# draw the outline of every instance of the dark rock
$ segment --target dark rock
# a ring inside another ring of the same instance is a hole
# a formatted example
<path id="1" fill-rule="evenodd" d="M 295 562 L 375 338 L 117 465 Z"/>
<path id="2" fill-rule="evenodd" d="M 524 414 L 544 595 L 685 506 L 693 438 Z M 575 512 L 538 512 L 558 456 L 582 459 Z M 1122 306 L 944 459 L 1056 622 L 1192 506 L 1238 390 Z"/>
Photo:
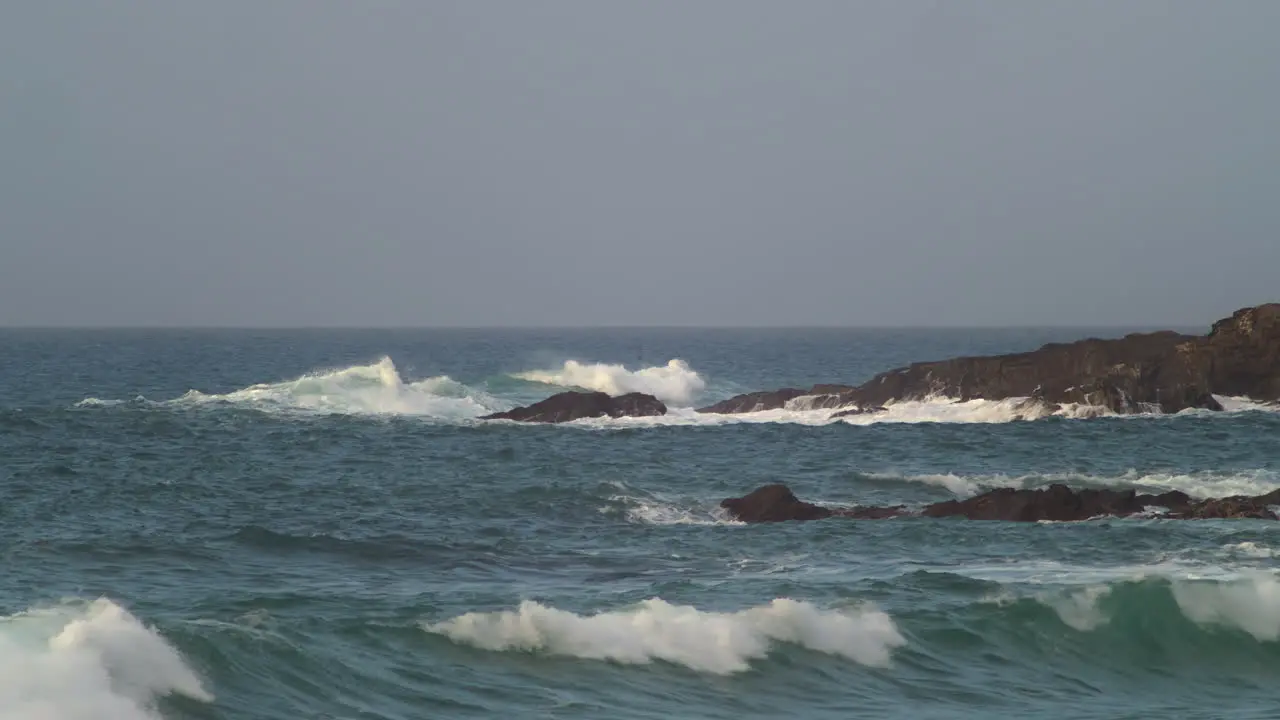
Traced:
<path id="1" fill-rule="evenodd" d="M 798 500 L 787 486 L 780 484 L 765 485 L 743 497 L 726 499 L 719 504 L 736 518 L 747 523 L 775 522 L 793 520 L 813 520 L 827 518 L 833 514 L 830 509 Z"/>
<path id="2" fill-rule="evenodd" d="M 1152 505 L 1170 510 L 1165 517 L 1173 519 L 1203 519 L 1216 518 L 1277 520 L 1271 507 L 1280 506 L 1280 490 L 1256 497 L 1241 496 L 1195 501 L 1177 490 L 1157 495 L 1139 494 L 1132 490 L 1092 489 L 1074 490 L 1062 483 L 1036 489 L 1000 488 L 963 500 L 952 500 L 930 504 L 917 513 L 902 506 L 885 507 L 867 506 L 832 509 L 799 501 L 785 485 L 775 484 L 763 487 L 743 497 L 724 500 L 721 505 L 740 520 L 748 523 L 822 519 L 832 517 L 873 520 L 915 515 L 932 518 L 962 517 L 972 520 L 1022 522 L 1051 521 L 1078 521 L 1101 517 L 1124 517 L 1139 514 Z"/>
<path id="3" fill-rule="evenodd" d="M 1140 497 L 1145 500 L 1146 505 L 1160 507 L 1176 512 L 1183 510 L 1192 503 L 1191 498 L 1185 493 L 1177 490 L 1155 495 L 1145 495 Z"/>
<path id="4" fill-rule="evenodd" d="M 795 388 L 784 388 L 779 390 L 755 392 L 739 395 L 697 410 L 702 413 L 735 414 L 777 409 L 784 407 L 791 400 L 806 394 L 806 391 Z"/>
<path id="5" fill-rule="evenodd" d="M 610 417 L 639 417 L 664 415 L 667 411 L 666 406 L 654 396 L 640 393 L 631 393 L 615 397 L 602 392 L 586 392 L 570 391 L 557 394 L 532 405 L 486 416 L 481 419 L 504 419 L 524 422 L 561 423 L 585 418 Z"/>
<path id="6" fill-rule="evenodd" d="M 1259 519 L 1276 520 L 1277 518 L 1271 507 L 1280 503 L 1280 490 L 1269 494 L 1255 497 L 1239 496 L 1206 500 L 1199 503 L 1193 503 L 1176 513 L 1177 517 L 1191 519 Z"/>
<path id="7" fill-rule="evenodd" d="M 874 506 L 861 506 L 857 507 L 841 509 L 833 511 L 833 515 L 854 519 L 887 519 L 910 514 L 905 506 L 880 507 Z"/>
<path id="8" fill-rule="evenodd" d="M 960 516 L 975 520 L 1036 521 L 1076 521 L 1101 516 L 1123 516 L 1141 512 L 1149 503 L 1144 500 L 1150 496 L 1138 496 L 1134 490 L 1121 491 L 1105 489 L 1097 490 L 1089 489 L 1076 491 L 1063 484 L 1054 484 L 1045 489 L 1023 489 L 1001 488 L 961 501 L 953 500 L 928 505 L 921 514 L 927 517 L 945 517 Z"/>
<path id="9" fill-rule="evenodd" d="M 1230 317 L 1214 324 L 1208 338 L 1191 349 L 1189 362 L 1203 368 L 1213 393 L 1226 396 L 1245 396 L 1259 401 L 1274 402 L 1280 399 L 1280 304 L 1268 304 L 1238 311 Z"/>
<path id="10" fill-rule="evenodd" d="M 855 406 L 855 407 L 837 411 L 831 414 L 829 418 L 834 419 L 844 417 L 885 412 L 886 408 L 882 406 L 871 406 L 867 407 Z"/>
<path id="11" fill-rule="evenodd" d="M 1122 414 L 1158 411 L 1172 413 L 1191 408 L 1222 410 L 1214 395 L 1241 396 L 1264 402 L 1280 401 L 1280 303 L 1243 309 L 1214 324 L 1208 336 L 1188 336 L 1169 331 L 1131 334 L 1119 339 L 1086 339 L 1075 342 L 1048 344 L 1032 352 L 917 363 L 877 375 L 861 386 L 819 385 L 806 391 L 793 388 L 738 396 L 706 408 L 702 412 L 734 413 L 777 408 L 792 403 L 814 408 L 877 407 L 896 401 L 944 397 L 960 400 L 1027 398 L 1031 401 L 1021 411 L 1026 418 L 1047 414 L 1064 404 L 1091 406 Z"/>
<path id="12" fill-rule="evenodd" d="M 808 410 L 842 408 L 854 402 L 852 394 L 857 388 L 845 385 L 818 384 L 808 389 L 787 388 L 771 391 L 754 392 L 736 396 L 712 405 L 697 410 L 702 413 L 735 414 L 789 408 L 799 410 Z"/>

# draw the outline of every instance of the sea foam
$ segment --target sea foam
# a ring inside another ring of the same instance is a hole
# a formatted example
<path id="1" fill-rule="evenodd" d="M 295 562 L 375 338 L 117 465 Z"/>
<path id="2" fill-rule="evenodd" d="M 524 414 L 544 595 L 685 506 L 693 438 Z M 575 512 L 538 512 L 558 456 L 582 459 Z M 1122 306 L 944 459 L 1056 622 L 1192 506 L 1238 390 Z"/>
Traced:
<path id="1" fill-rule="evenodd" d="M 1275 641 L 1280 638 L 1280 579 L 1272 574 L 1260 572 L 1234 582 L 1191 581 L 1187 580 L 1174 582 L 1172 588 L 1175 600 L 1185 616 L 1200 624 L 1226 626 L 1242 630 L 1260 641 Z"/>
<path id="2" fill-rule="evenodd" d="M 670 405 L 688 406 L 698 394 L 707 388 L 704 379 L 683 360 L 673 358 L 666 365 L 629 370 L 621 364 L 585 363 L 569 359 L 559 369 L 537 370 L 516 373 L 511 376 L 522 380 L 563 387 L 573 387 L 602 392 L 615 396 L 635 392 L 650 394 Z"/>
<path id="3" fill-rule="evenodd" d="M 727 525 L 740 526 L 746 524 L 733 517 L 715 502 L 692 503 L 679 501 L 659 494 L 649 494 L 634 490 L 619 482 L 621 492 L 608 498 L 610 504 L 600 508 L 600 512 L 607 514 L 622 511 L 629 522 L 638 524 L 657 525 Z"/>
<path id="4" fill-rule="evenodd" d="M 788 643 L 846 658 L 863 665 L 888 666 L 893 649 L 906 643 L 890 616 L 872 606 L 849 611 L 824 610 L 806 602 L 780 598 L 768 604 L 732 613 L 706 612 L 690 606 L 673 605 L 655 597 L 629 609 L 583 616 L 526 600 L 517 610 L 488 613 L 469 613 L 443 622 L 422 624 L 427 632 L 443 635 L 457 642 L 492 651 L 526 651 L 629 664 L 646 664 L 656 660 L 682 665 L 699 672 L 727 674 L 748 670 L 750 660 L 766 657 L 775 643 Z"/>
<path id="5" fill-rule="evenodd" d="M 968 475 L 951 473 L 925 474 L 866 473 L 866 477 L 877 480 L 927 484 L 942 487 L 961 497 L 969 497 L 988 490 L 999 488 L 1037 488 L 1059 483 L 1076 488 L 1101 488 L 1132 489 L 1147 493 L 1157 494 L 1172 490 L 1181 491 L 1194 498 L 1213 498 L 1237 495 L 1261 495 L 1280 488 L 1280 473 L 1266 469 L 1243 469 L 1228 471 L 1203 471 L 1184 473 L 1130 471 L 1112 475 L 1094 475 L 1074 473 L 1029 474 L 1025 475 L 981 474 Z"/>
<path id="6" fill-rule="evenodd" d="M 56 607 L 36 609 L 0 618 L 0 718 L 31 720 L 161 720 L 154 704 L 163 695 L 178 694 L 208 703 L 214 699 L 175 649 L 162 637 L 111 600 L 100 599 L 90 603 L 67 603 Z"/>
<path id="7" fill-rule="evenodd" d="M 280 410 L 295 410 L 345 414 L 380 414 L 426 416 L 450 419 L 472 419 L 501 407 L 501 403 L 446 376 L 439 376 L 417 381 L 405 381 L 390 358 L 384 357 L 375 363 L 309 374 L 290 381 L 255 385 L 226 394 L 207 394 L 194 390 L 173 402 L 198 404 L 225 403 Z"/>

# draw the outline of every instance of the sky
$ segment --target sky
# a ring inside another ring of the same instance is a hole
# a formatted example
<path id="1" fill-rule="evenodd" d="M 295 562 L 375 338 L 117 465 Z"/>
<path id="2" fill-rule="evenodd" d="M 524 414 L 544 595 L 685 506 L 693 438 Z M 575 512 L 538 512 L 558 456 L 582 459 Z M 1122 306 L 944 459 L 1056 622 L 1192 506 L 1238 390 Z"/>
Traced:
<path id="1" fill-rule="evenodd" d="M 652 0 L 644 2 L 476 0 L 223 0 L 199 3 L 164 0 L 14 0 L 0 4 L 0 325 L 255 326 L 990 325 L 1204 325 L 1241 307 L 1280 299 L 1280 4 L 1271 0 L 1196 1 Z"/>

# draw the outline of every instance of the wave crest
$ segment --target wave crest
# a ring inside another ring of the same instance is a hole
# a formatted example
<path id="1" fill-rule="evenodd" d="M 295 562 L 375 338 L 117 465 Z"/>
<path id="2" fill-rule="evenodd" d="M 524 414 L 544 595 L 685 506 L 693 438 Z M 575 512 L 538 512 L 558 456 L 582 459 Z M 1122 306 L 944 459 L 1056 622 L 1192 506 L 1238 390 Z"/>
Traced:
<path id="1" fill-rule="evenodd" d="M 728 674 L 748 670 L 750 660 L 765 657 L 775 643 L 791 643 L 872 666 L 888 666 L 892 650 L 906 643 L 890 616 L 872 606 L 849 612 L 822 610 L 807 602 L 779 598 L 766 605 L 731 613 L 705 612 L 690 606 L 677 606 L 654 597 L 631 609 L 584 616 L 525 600 L 516 611 L 470 613 L 436 624 L 422 624 L 423 630 L 490 651 L 528 651 L 629 664 L 646 664 L 659 659 L 701 672 Z"/>
<path id="2" fill-rule="evenodd" d="M 100 599 L 93 602 L 68 604 L 53 608 L 32 610 L 0 619 L 0 717 L 57 720 L 161 720 L 154 703 L 163 695 L 178 694 L 207 703 L 214 699 L 176 651 L 166 640 L 111 600 Z"/>
<path id="3" fill-rule="evenodd" d="M 620 364 L 593 363 L 587 364 L 568 359 L 559 369 L 525 371 L 511 375 L 517 379 L 562 387 L 572 387 L 601 392 L 616 396 L 634 392 L 650 394 L 671 405 L 688 406 L 696 395 L 706 389 L 706 381 L 683 360 L 673 358 L 666 365 L 643 368 L 633 371 Z"/>

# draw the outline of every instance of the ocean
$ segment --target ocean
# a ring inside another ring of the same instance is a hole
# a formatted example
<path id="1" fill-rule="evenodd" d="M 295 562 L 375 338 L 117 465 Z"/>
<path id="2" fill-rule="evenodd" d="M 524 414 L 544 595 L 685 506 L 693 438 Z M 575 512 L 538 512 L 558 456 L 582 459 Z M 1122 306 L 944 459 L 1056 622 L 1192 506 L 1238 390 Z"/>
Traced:
<path id="1" fill-rule="evenodd" d="M 854 383 L 911 361 L 1032 349 L 1046 342 L 1121 335 L 1136 328 L 973 330 L 807 329 L 345 330 L 0 330 L 0 720 L 548 718 L 1280 718 L 1280 525 L 1265 521 L 1179 521 L 1150 517 L 1033 524 L 907 519 L 742 525 L 723 516 L 717 503 L 767 483 L 785 482 L 801 499 L 830 504 L 923 504 L 1000 487 L 1069 486 L 1181 490 L 1198 497 L 1261 493 L 1280 487 L 1280 415 L 1237 400 L 1223 413 L 1016 421 L 1009 403 L 932 401 L 896 405 L 883 414 L 829 421 L 827 411 L 783 410 L 740 416 L 697 415 L 690 409 L 745 391 L 828 382 Z M 567 388 L 655 393 L 673 409 L 669 416 L 531 426 L 475 419 Z"/>

